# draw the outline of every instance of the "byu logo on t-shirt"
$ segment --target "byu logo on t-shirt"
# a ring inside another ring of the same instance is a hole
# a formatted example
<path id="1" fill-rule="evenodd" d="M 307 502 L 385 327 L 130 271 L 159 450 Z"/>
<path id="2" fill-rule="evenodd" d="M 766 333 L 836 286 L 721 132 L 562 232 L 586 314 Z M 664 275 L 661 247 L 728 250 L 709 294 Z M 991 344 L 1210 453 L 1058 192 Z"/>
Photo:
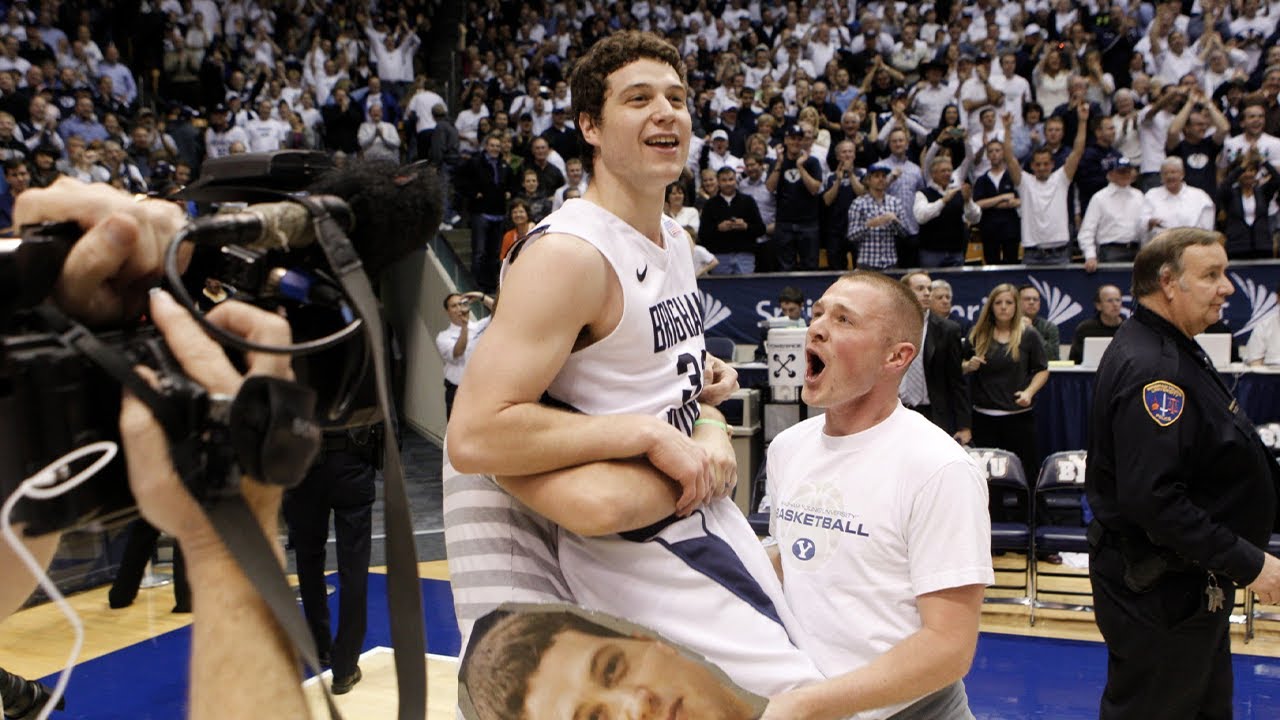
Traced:
<path id="1" fill-rule="evenodd" d="M 806 561 L 813 558 L 816 548 L 814 542 L 806 538 L 799 538 L 792 544 L 792 551 L 796 558 L 802 561 Z"/>

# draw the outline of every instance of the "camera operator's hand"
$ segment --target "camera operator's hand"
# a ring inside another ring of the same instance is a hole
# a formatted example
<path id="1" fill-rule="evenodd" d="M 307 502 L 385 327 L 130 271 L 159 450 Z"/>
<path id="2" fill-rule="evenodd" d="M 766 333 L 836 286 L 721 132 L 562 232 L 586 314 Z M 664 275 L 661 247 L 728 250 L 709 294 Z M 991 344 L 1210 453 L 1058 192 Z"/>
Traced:
<path id="1" fill-rule="evenodd" d="M 142 402 L 127 393 L 122 404 L 120 423 L 131 489 L 143 516 L 156 527 L 175 535 L 185 555 L 193 594 L 194 617 L 191 662 L 190 718 L 257 717 L 308 718 L 295 652 L 272 617 L 257 588 L 247 578 L 225 548 L 205 514 L 174 472 L 164 431 Z M 244 379 L 220 348 L 170 296 L 158 291 L 151 297 L 151 316 L 184 372 L 212 393 L 236 394 Z M 290 329 L 283 318 L 234 300 L 219 304 L 206 316 L 211 323 L 256 342 L 280 346 L 290 342 Z M 267 537 L 275 540 L 282 488 L 264 486 L 246 477 L 240 489 Z M 288 355 L 247 354 L 248 373 L 293 378 Z M 283 559 L 279 547 L 275 548 L 277 562 Z"/>
<path id="2" fill-rule="evenodd" d="M 208 546 L 221 547 L 206 516 L 178 478 L 169 457 L 168 444 L 164 431 L 145 404 L 127 392 L 122 403 L 120 425 L 132 491 L 143 516 L 157 528 L 174 536 L 191 555 Z M 220 346 L 200 328 L 190 314 L 162 290 L 151 294 L 151 316 L 183 370 L 210 393 L 234 396 L 245 378 L 233 367 Z M 218 304 L 206 317 L 210 322 L 259 344 L 289 345 L 291 336 L 289 325 L 279 316 L 234 300 Z M 246 479 L 242 486 L 247 500 L 261 520 L 266 518 L 273 528 L 282 490 Z M 270 375 L 287 379 L 293 378 L 289 355 L 250 352 L 247 356 L 248 374 Z M 146 367 L 139 371 L 153 378 Z"/>
<path id="3" fill-rule="evenodd" d="M 13 216 L 15 227 L 33 223 L 76 221 L 86 232 L 72 248 L 63 267 L 53 296 L 64 311 L 90 324 L 118 322 L 142 311 L 145 307 L 146 291 L 162 273 L 163 256 L 168 243 L 187 220 L 181 208 L 172 202 L 155 199 L 136 201 L 133 196 L 104 183 L 87 184 L 63 176 L 49 188 L 27 190 L 16 199 Z"/>

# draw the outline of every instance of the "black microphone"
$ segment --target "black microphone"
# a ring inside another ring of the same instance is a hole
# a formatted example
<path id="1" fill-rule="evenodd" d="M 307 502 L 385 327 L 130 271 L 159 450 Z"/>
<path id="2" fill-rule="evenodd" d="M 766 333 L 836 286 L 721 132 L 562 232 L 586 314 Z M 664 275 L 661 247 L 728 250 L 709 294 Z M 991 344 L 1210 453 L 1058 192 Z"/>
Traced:
<path id="1" fill-rule="evenodd" d="M 443 216 L 443 192 L 435 170 L 421 163 L 403 167 L 386 161 L 354 161 L 345 167 L 328 171 L 307 187 L 304 194 L 317 199 L 345 230 L 371 278 L 416 248 L 423 247 L 438 228 Z M 203 217 L 193 221 L 188 237 L 202 243 L 245 246 L 262 250 L 301 248 L 310 246 L 315 241 L 313 219 L 309 210 L 299 202 L 282 201 L 249 205 L 243 210 Z M 222 188 L 221 197 L 234 190 Z"/>

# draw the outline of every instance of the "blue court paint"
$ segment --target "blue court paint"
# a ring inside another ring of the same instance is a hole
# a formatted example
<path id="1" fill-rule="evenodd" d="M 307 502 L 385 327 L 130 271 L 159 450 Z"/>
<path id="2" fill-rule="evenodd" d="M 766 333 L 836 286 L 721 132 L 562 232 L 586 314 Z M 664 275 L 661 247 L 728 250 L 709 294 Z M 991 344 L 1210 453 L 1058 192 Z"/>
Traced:
<path id="1" fill-rule="evenodd" d="M 972 711 L 979 720 L 1020 720 L 1027 718 L 1062 720 L 1093 720 L 1097 718 L 1100 698 L 1105 681 L 1107 653 L 1102 643 L 982 633 L 973 666 L 965 681 Z M 1235 654 L 1233 661 L 1235 685 L 1234 717 L 1238 720 L 1273 720 L 1280 717 L 1280 659 Z"/>
<path id="2" fill-rule="evenodd" d="M 978 720 L 1092 720 L 1097 717 L 1098 702 L 1105 679 L 1106 651 L 1101 643 L 1049 639 L 984 633 L 980 638 L 973 667 L 965 680 L 972 709 Z M 52 715 L 53 720 L 177 720 L 185 716 L 190 627 L 168 633 L 80 665 L 73 676 L 66 711 Z M 1238 655 L 1233 659 L 1235 675 L 1235 716 L 1237 720 L 1273 720 L 1280 717 L 1280 659 Z M 457 656 L 460 641 L 447 581 L 422 580 L 429 653 Z M 363 649 L 391 645 L 387 617 L 385 575 L 370 574 L 368 629 Z M 329 595 L 331 612 L 336 619 L 338 594 Z M 42 678 L 52 686 L 57 676 Z M 337 583 L 336 573 L 327 581 Z"/>
<path id="3" fill-rule="evenodd" d="M 82 664 L 75 669 L 67 695 L 67 710 L 51 715 L 51 720 L 178 720 L 186 715 L 188 664 L 192 631 L 187 627 L 167 633 Z M 421 580 L 429 653 L 457 656 L 460 643 L 449 582 L 437 580 Z M 362 651 L 380 646 L 391 647 L 386 598 L 386 575 L 369 574 L 368 628 Z M 338 592 L 329 595 L 331 619 L 336 630 Z M 52 688 L 57 679 L 57 674 L 41 679 Z M 336 573 L 327 577 L 328 582 L 338 584 L 338 577 Z"/>

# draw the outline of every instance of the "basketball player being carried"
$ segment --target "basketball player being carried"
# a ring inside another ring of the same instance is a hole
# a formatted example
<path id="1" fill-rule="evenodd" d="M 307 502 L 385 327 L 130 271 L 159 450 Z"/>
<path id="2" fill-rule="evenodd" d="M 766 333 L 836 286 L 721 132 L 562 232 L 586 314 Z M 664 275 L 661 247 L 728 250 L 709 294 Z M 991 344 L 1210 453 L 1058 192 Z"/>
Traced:
<path id="1" fill-rule="evenodd" d="M 662 213 L 664 190 L 684 168 L 692 135 L 683 62 L 674 48 L 654 35 L 626 32 L 601 40 L 580 60 L 571 80 L 574 116 L 590 149 L 585 161 L 593 178 L 583 198 L 569 200 L 514 247 L 504 266 L 499 306 L 463 377 L 449 426 L 444 476 L 446 541 L 456 607 L 465 643 L 475 619 L 504 602 L 570 601 L 645 625 L 707 657 L 740 685 L 766 696 L 822 679 L 814 664 L 792 644 L 787 629 L 796 627 L 769 559 L 730 496 L 737 472 L 727 427 L 714 407 L 737 387 L 734 371 L 705 355 L 701 303 L 683 230 Z M 509 717 L 524 713 L 522 688 L 511 688 Z M 594 677 L 603 692 L 611 677 Z"/>

